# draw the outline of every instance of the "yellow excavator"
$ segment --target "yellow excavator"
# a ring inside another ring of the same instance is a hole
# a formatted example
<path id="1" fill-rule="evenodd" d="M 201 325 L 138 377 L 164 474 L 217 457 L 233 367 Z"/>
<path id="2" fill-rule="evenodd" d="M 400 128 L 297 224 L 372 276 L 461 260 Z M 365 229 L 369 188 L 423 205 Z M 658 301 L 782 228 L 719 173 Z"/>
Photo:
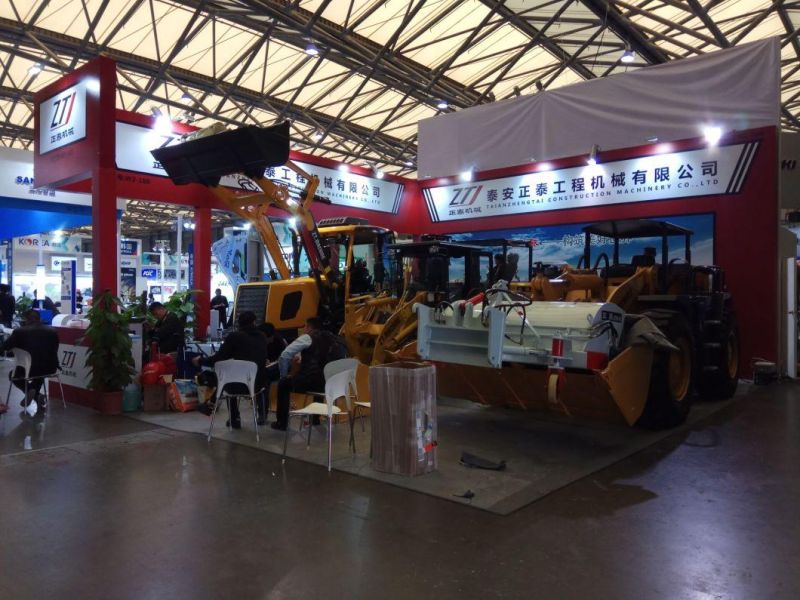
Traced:
<path id="1" fill-rule="evenodd" d="M 235 295 L 234 315 L 249 309 L 255 312 L 259 322 L 268 321 L 278 329 L 289 332 L 303 326 L 308 317 L 321 316 L 329 329 L 344 335 L 352 355 L 370 362 L 378 330 L 394 310 L 397 300 L 383 293 L 385 248 L 395 240 L 391 230 L 370 225 L 363 219 L 345 217 L 325 219 L 317 223 L 311 211 L 312 202 L 331 202 L 317 194 L 320 179 L 289 160 L 289 123 L 284 122 L 267 128 L 250 126 L 228 131 L 217 125 L 187 135 L 180 143 L 151 151 L 176 185 L 199 183 L 204 185 L 230 210 L 249 222 L 258 233 L 275 268 L 274 280 L 239 284 Z M 270 208 L 276 208 L 293 218 L 296 231 L 291 262 L 282 247 L 268 214 Z M 266 168 L 284 166 L 294 172 L 296 180 L 305 184 L 299 188 L 272 181 L 264 176 Z M 301 273 L 301 253 L 308 262 L 307 274 Z M 242 190 L 242 180 L 249 189 Z"/>

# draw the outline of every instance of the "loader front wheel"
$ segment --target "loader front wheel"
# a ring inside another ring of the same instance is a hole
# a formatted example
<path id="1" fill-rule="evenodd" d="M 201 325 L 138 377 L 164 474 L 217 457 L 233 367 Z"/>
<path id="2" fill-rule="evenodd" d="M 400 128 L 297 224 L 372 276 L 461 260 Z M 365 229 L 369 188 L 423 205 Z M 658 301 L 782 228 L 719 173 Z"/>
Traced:
<path id="1" fill-rule="evenodd" d="M 635 425 L 649 429 L 664 429 L 674 427 L 684 422 L 690 410 L 692 397 L 692 371 L 694 348 L 691 330 L 685 317 L 680 313 L 669 311 L 659 311 L 652 315 L 648 315 L 672 344 L 677 347 L 679 351 L 655 351 L 647 401 L 643 413 Z"/>
<path id="2" fill-rule="evenodd" d="M 712 346 L 715 351 L 713 355 L 709 357 L 706 364 L 702 365 L 702 371 L 698 376 L 697 386 L 700 396 L 706 399 L 728 399 L 734 395 L 738 386 L 739 368 L 739 343 L 738 330 L 734 316 L 729 316 L 724 322 Z"/>

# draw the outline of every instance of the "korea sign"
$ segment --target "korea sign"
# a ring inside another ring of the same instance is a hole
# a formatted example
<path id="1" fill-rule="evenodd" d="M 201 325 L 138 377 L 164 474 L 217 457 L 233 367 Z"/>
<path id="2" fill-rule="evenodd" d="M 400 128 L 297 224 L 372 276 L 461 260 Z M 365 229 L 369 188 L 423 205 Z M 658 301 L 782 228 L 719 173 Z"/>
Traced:
<path id="1" fill-rule="evenodd" d="M 426 188 L 423 192 L 432 221 L 451 221 L 615 204 L 715 195 L 737 194 L 741 191 L 760 142 L 749 143 L 705 148 L 684 152 L 660 154 L 614 162 L 523 174 L 504 178 Z"/>
<path id="2" fill-rule="evenodd" d="M 86 137 L 86 82 L 83 81 L 42 102 L 39 107 L 40 113 L 39 153 L 43 154 L 80 140 Z"/>

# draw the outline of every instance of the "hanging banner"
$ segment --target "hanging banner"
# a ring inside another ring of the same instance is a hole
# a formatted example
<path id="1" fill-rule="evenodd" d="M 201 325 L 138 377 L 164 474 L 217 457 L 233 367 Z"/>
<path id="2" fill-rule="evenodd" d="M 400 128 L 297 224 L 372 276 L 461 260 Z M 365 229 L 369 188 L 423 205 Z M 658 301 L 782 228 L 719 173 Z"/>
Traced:
<path id="1" fill-rule="evenodd" d="M 136 267 L 126 267 L 124 266 L 120 268 L 120 297 L 124 299 L 131 299 L 136 297 Z"/>
<path id="2" fill-rule="evenodd" d="M 517 175 L 495 179 L 424 188 L 423 193 L 431 218 L 434 222 L 484 218 L 554 210 L 713 195 L 738 194 L 743 187 L 759 145 L 758 141 L 741 144 L 705 148 L 684 152 L 660 154 L 613 162 Z"/>
<path id="3" fill-rule="evenodd" d="M 293 161 L 308 173 L 319 177 L 321 181 L 316 194 L 330 200 L 333 204 L 366 210 L 397 214 L 404 189 L 404 185 L 390 181 L 324 167 L 301 161 Z M 180 134 L 174 132 L 162 135 L 149 128 L 122 122 L 116 122 L 116 162 L 119 169 L 167 177 L 162 165 L 152 157 L 150 151 L 157 148 L 174 145 L 180 141 Z M 266 168 L 265 175 L 268 179 L 300 189 L 306 184 L 305 179 L 287 167 Z M 243 175 L 230 175 L 222 178 L 220 183 L 224 186 L 252 191 L 261 191 L 252 181 Z"/>
<path id="4" fill-rule="evenodd" d="M 69 314 L 76 314 L 76 268 L 77 264 L 75 259 L 68 259 L 61 262 L 61 299 L 62 312 L 66 312 Z"/>
<path id="5" fill-rule="evenodd" d="M 82 247 L 82 237 L 78 235 L 74 235 L 66 236 L 54 234 L 41 234 L 14 238 L 13 245 L 15 251 L 38 251 L 40 247 L 47 251 L 70 252 L 77 253 L 81 251 Z"/>
<path id="6" fill-rule="evenodd" d="M 220 270 L 227 278 L 235 294 L 237 288 L 240 283 L 247 283 L 246 264 L 246 256 L 247 232 L 235 232 L 232 234 L 229 233 L 212 245 L 212 254 L 216 259 Z"/>

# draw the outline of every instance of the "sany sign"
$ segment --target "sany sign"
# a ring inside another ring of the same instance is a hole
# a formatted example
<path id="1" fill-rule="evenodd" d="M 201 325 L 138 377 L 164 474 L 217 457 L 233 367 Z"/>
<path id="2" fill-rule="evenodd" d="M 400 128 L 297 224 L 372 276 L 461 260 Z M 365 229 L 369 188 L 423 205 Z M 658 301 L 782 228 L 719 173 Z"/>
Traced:
<path id="1" fill-rule="evenodd" d="M 40 105 L 39 153 L 43 154 L 77 141 L 86 137 L 86 82 L 85 80 L 65 90 L 54 96 L 43 101 Z"/>
<path id="2" fill-rule="evenodd" d="M 714 195 L 736 194 L 741 191 L 758 148 L 759 141 L 719 147 L 710 147 L 678 153 L 665 153 L 614 162 L 523 174 L 497 179 L 426 188 L 422 191 L 433 222 L 450 221 L 595 206 Z"/>

